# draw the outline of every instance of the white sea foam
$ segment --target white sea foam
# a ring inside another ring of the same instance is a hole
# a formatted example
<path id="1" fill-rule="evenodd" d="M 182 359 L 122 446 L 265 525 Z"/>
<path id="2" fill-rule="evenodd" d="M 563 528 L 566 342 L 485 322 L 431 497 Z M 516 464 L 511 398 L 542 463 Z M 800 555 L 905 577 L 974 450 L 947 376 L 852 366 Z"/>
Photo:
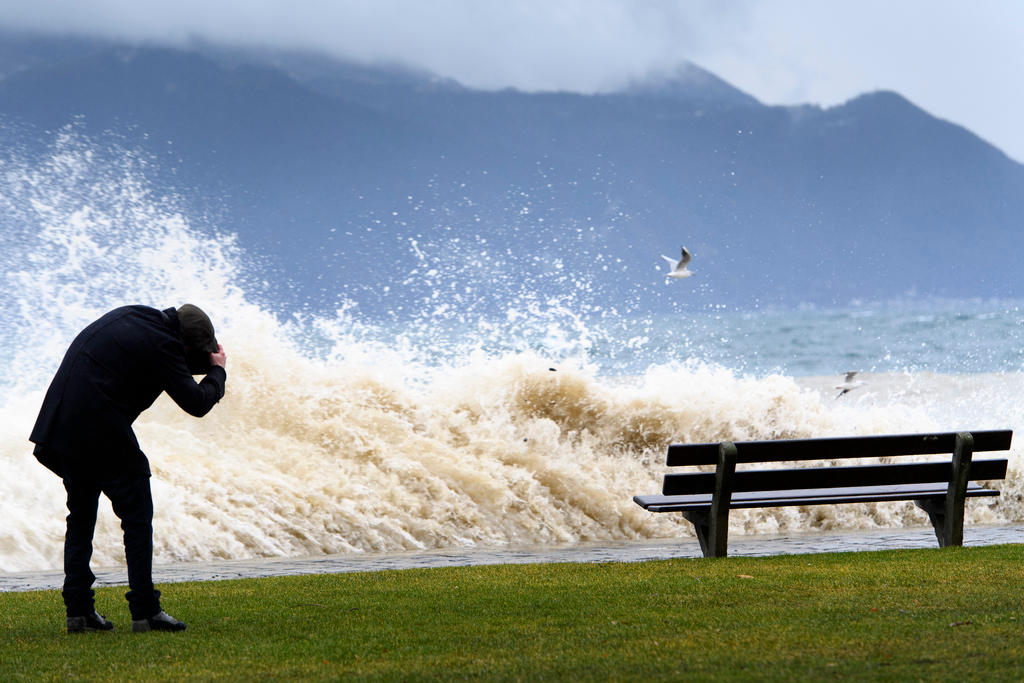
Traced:
<path id="1" fill-rule="evenodd" d="M 1024 417 L 1016 400 L 1024 386 L 1022 375 L 866 374 L 869 384 L 848 400 L 833 400 L 834 377 L 796 379 L 777 374 L 744 375 L 698 358 L 648 365 L 628 378 L 610 376 L 591 362 L 586 324 L 558 301 L 549 310 L 533 301 L 508 322 L 532 317 L 539 338 L 495 347 L 479 336 L 490 329 L 507 337 L 499 322 L 472 328 L 476 337 L 442 349 L 424 349 L 424 337 L 377 330 L 350 309 L 331 316 L 283 317 L 252 301 L 240 284 L 243 255 L 231 241 L 202 234 L 169 200 L 154 198 L 130 153 L 100 163 L 90 145 L 72 136 L 58 141 L 48 161 L 30 166 L 7 162 L 3 181 L 12 212 L 29 227 L 5 244 L 3 305 L 5 377 L 0 398 L 0 571 L 59 568 L 61 561 L 65 496 L 59 480 L 35 462 L 27 438 L 44 390 L 67 344 L 80 327 L 109 308 L 132 302 L 165 307 L 191 300 L 210 311 L 229 356 L 228 394 L 202 421 L 186 416 L 163 396 L 135 428 L 153 466 L 157 562 L 673 537 L 693 534 L 679 516 L 648 514 L 631 501 L 633 494 L 658 492 L 668 443 L 1018 426 Z M 731 519 L 738 533 L 925 525 L 926 518 L 910 504 L 736 511 Z M 1024 521 L 1024 476 L 1019 449 L 1015 449 L 1001 499 L 969 502 L 968 523 Z M 96 565 L 118 564 L 122 555 L 118 522 L 104 501 L 96 536 Z"/>

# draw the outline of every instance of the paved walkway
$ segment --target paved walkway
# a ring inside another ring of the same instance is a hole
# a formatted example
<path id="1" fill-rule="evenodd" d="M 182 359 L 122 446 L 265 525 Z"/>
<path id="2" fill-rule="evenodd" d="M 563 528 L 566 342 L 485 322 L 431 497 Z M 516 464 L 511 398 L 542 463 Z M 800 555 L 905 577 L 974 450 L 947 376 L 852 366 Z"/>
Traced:
<path id="1" fill-rule="evenodd" d="M 306 558 L 271 558 L 176 564 L 154 567 L 154 577 L 157 583 L 234 579 L 289 575 L 375 571 L 454 566 L 571 562 L 633 562 L 662 559 L 701 557 L 696 539 L 683 538 L 626 542 L 606 542 L 553 547 L 456 549 L 360 555 L 337 555 Z M 769 536 L 729 536 L 729 551 L 731 556 L 752 556 L 930 547 L 936 547 L 934 532 L 929 528 L 847 531 Z M 61 587 L 63 572 L 50 571 L 15 574 L 0 573 L 0 592 L 55 589 Z M 964 545 L 979 546 L 1009 543 L 1024 543 L 1024 525 L 979 527 L 965 528 Z M 124 567 L 95 570 L 98 586 L 126 585 L 127 577 Z"/>

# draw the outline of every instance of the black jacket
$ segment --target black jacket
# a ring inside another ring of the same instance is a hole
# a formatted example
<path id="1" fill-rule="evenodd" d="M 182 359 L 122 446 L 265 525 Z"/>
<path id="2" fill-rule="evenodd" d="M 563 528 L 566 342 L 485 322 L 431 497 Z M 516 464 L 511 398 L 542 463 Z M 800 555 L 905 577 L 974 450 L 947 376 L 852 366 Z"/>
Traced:
<path id="1" fill-rule="evenodd" d="M 225 393 L 226 373 L 222 367 L 213 366 L 201 382 L 196 384 L 186 365 L 185 350 L 175 309 L 159 310 L 143 306 L 126 306 L 109 312 L 84 329 L 72 342 L 46 394 L 30 438 L 36 445 L 35 454 L 42 463 L 61 476 L 86 473 L 101 476 L 149 473 L 149 465 L 132 429 L 133 421 L 165 391 L 185 411 L 196 417 L 203 417 Z"/>

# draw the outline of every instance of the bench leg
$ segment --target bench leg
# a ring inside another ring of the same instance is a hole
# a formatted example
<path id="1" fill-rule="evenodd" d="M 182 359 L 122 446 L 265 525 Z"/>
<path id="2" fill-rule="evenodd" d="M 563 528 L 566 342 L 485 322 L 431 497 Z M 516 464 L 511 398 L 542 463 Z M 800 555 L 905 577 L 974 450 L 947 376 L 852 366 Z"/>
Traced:
<path id="1" fill-rule="evenodd" d="M 926 499 L 919 499 L 914 501 L 915 505 L 927 513 L 937 538 L 940 547 L 944 547 L 947 545 L 944 541 L 945 529 L 945 498 L 930 498 Z"/>
<path id="2" fill-rule="evenodd" d="M 684 518 L 693 524 L 700 547 L 704 557 L 710 556 L 709 551 L 710 546 L 709 539 L 711 534 L 710 529 L 710 517 L 708 513 L 696 511 L 686 511 L 682 513 Z"/>
<path id="3" fill-rule="evenodd" d="M 720 557 L 727 557 L 728 529 L 728 524 L 737 454 L 736 446 L 731 442 L 722 442 L 719 446 L 718 464 L 716 468 L 715 487 L 710 514 L 709 552 L 705 556 Z"/>
<path id="4" fill-rule="evenodd" d="M 961 546 L 963 542 L 963 525 L 966 491 L 969 478 L 969 471 L 973 453 L 974 440 L 970 433 L 959 433 L 956 438 L 952 464 L 952 475 L 945 502 L 945 524 L 944 528 L 945 546 Z"/>
<path id="5" fill-rule="evenodd" d="M 705 557 L 727 557 L 728 522 L 737 452 L 735 445 L 730 442 L 723 442 L 719 448 L 719 456 L 715 480 L 715 488 L 710 512 L 698 511 L 683 512 L 684 517 L 694 525 L 701 549 Z"/>
<path id="6" fill-rule="evenodd" d="M 973 450 L 973 435 L 965 432 L 957 435 L 952 461 L 952 471 L 949 486 L 945 497 L 916 500 L 915 504 L 928 514 L 936 534 L 940 547 L 959 546 L 963 545 L 963 527 L 966 493 Z"/>

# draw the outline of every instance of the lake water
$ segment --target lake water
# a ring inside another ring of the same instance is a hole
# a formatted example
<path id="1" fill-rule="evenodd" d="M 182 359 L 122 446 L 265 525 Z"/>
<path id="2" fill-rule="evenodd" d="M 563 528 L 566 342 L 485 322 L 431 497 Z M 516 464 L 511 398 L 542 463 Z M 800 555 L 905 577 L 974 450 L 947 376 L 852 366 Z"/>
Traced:
<path id="1" fill-rule="evenodd" d="M 192 301 L 210 312 L 229 355 L 228 394 L 207 418 L 196 421 L 162 398 L 135 427 L 153 466 L 157 564 L 408 553 L 497 552 L 510 548 L 656 542 L 693 536 L 679 516 L 650 514 L 632 503 L 633 494 L 658 492 L 669 443 L 1021 427 L 1024 423 L 1024 322 L 1018 301 L 853 303 L 832 309 L 736 310 L 721 306 L 644 313 L 642 302 L 597 308 L 574 304 L 579 283 L 567 282 L 567 290 L 511 294 L 500 317 L 473 316 L 439 289 L 438 304 L 412 316 L 381 323 L 348 306 L 330 312 L 286 311 L 249 289 L 260 262 L 230 240 L 201 231 L 171 202 L 155 195 L 133 163 L 99 172 L 86 152 L 72 145 L 40 164 L 4 165 L 0 355 L 0 572 L 59 570 L 64 529 L 64 494 L 60 481 L 34 461 L 27 438 L 43 392 L 73 334 L 101 313 L 121 304 L 142 303 L 163 307 Z M 735 511 L 733 536 L 922 529 L 928 520 L 909 503 Z M 1000 498 L 968 502 L 967 527 L 1024 523 L 1024 457 L 1015 444 Z M 118 565 L 122 554 L 118 522 L 104 502 L 96 532 L 96 566 Z M 854 369 L 866 385 L 837 399 L 836 383 Z"/>

